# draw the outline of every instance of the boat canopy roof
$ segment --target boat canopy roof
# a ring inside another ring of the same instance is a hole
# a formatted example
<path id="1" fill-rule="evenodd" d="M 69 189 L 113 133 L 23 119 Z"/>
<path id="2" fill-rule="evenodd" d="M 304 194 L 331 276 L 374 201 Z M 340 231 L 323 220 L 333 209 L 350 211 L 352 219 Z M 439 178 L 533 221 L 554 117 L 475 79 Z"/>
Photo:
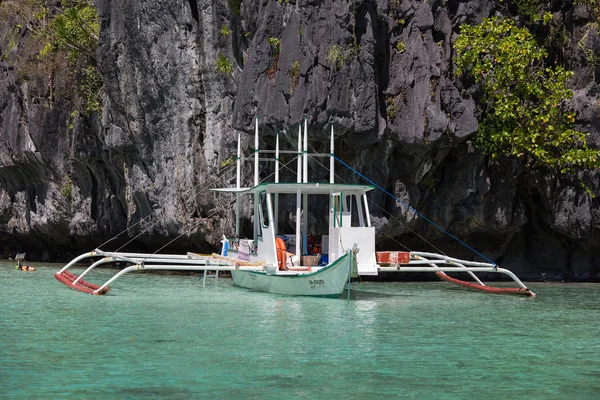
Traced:
<path id="1" fill-rule="evenodd" d="M 352 192 L 365 193 L 375 188 L 371 185 L 367 185 L 328 183 L 263 183 L 251 188 L 221 188 L 211 189 L 211 191 L 226 193 L 256 193 L 266 191 L 273 193 L 295 194 L 299 189 L 302 194 L 328 194 L 338 192 Z"/>

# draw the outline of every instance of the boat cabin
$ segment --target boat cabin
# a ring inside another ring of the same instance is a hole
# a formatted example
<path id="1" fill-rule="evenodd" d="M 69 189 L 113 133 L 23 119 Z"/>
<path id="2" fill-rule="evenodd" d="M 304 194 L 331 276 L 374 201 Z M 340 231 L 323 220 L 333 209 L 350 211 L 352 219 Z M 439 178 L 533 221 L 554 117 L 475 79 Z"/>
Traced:
<path id="1" fill-rule="evenodd" d="M 375 229 L 371 224 L 366 193 L 374 187 L 365 185 L 329 183 L 263 183 L 251 188 L 212 189 L 217 192 L 252 196 L 254 203 L 254 236 L 250 241 L 228 239 L 227 256 L 246 261 L 262 261 L 267 266 L 277 266 L 284 262 L 289 268 L 311 266 L 310 270 L 314 271 L 335 261 L 356 242 L 360 243 L 357 258 L 358 271 L 360 275 L 377 275 L 377 264 L 375 254 Z M 296 232 L 288 232 L 280 231 L 278 221 L 280 199 L 284 196 L 296 196 L 297 215 L 301 215 L 302 222 L 296 219 Z M 328 214 L 316 217 L 328 222 L 324 232 L 315 232 L 313 227 L 309 227 L 307 215 L 310 211 L 309 204 L 328 203 Z M 283 254 L 280 247 L 282 241 L 285 246 Z M 317 254 L 321 257 L 305 257 Z M 282 260 L 282 254 L 286 255 L 286 259 Z"/>

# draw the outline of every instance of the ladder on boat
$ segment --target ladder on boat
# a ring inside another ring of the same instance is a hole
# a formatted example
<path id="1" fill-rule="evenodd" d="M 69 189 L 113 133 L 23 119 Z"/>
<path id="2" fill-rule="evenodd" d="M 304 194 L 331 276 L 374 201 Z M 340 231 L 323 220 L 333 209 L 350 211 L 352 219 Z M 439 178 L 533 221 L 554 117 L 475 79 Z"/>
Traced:
<path id="1" fill-rule="evenodd" d="M 219 271 L 230 271 L 234 269 L 259 270 L 264 269 L 264 263 L 258 263 L 239 260 L 216 254 L 206 255 L 188 252 L 186 255 L 130 253 L 120 252 L 107 252 L 97 249 L 91 252 L 85 253 L 75 258 L 54 275 L 56 279 L 71 289 L 94 295 L 102 295 L 110 292 L 110 284 L 123 275 L 130 272 L 149 270 L 194 271 L 203 271 L 203 285 L 205 285 L 207 277 L 212 276 L 218 279 Z M 97 266 L 110 263 L 126 263 L 130 265 L 117 273 L 102 285 L 94 284 L 82 279 Z M 83 260 L 102 256 L 102 258 L 94 262 L 82 273 L 78 276 L 72 273 L 68 269 Z M 214 271 L 214 275 L 209 275 L 208 271 Z"/>
<path id="2" fill-rule="evenodd" d="M 380 264 L 379 270 L 383 272 L 435 272 L 436 276 L 442 280 L 468 288 L 489 293 L 502 294 L 511 294 L 522 295 L 535 298 L 535 294 L 513 273 L 507 269 L 501 268 L 494 264 L 488 263 L 463 260 L 434 253 L 424 252 L 380 251 L 375 253 L 378 264 Z M 483 283 L 474 272 L 496 273 L 505 275 L 511 278 L 519 287 L 514 288 L 508 288 L 489 286 Z M 468 273 L 476 282 L 469 282 L 461 280 L 448 276 L 445 272 L 457 272 Z"/>

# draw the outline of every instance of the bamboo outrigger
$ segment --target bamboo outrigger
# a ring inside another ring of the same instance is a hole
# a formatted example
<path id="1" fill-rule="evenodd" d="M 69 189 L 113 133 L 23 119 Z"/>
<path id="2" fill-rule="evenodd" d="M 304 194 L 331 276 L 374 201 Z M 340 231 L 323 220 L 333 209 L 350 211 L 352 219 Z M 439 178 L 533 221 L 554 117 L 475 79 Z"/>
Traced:
<path id="1" fill-rule="evenodd" d="M 241 188 L 241 160 L 240 137 L 238 132 L 236 172 L 236 188 L 211 189 L 216 192 L 233 194 L 236 198 L 235 238 L 239 237 L 240 197 L 252 196 L 254 217 L 253 238 L 246 240 L 224 238 L 221 254 L 201 255 L 193 253 L 178 255 L 106 252 L 99 249 L 80 255 L 55 274 L 57 280 L 75 290 L 93 294 L 106 294 L 110 289 L 109 285 L 125 273 L 142 270 L 168 270 L 203 271 L 205 280 L 208 271 L 214 271 L 217 278 L 220 271 L 230 271 L 235 285 L 251 289 L 288 295 L 339 296 L 354 275 L 377 275 L 381 272 L 433 272 L 441 279 L 466 287 L 491 293 L 505 293 L 535 296 L 511 271 L 499 267 L 492 262 L 478 262 L 457 259 L 434 253 L 418 252 L 376 252 L 375 230 L 370 221 L 368 194 L 377 185 L 343 184 L 335 182 L 335 159 L 348 166 L 334 156 L 333 126 L 331 130 L 330 154 L 313 154 L 312 157 L 330 157 L 330 182 L 308 182 L 307 120 L 304 120 L 304 135 L 300 124 L 298 138 L 296 182 L 279 182 L 280 161 L 279 134 L 276 139 L 274 182 L 259 182 L 258 117 L 255 121 L 254 186 L 247 188 Z M 319 196 L 322 204 L 328 202 L 328 229 L 315 237 L 320 246 L 319 258 L 310 257 L 308 216 L 309 212 L 309 199 Z M 81 279 L 98 265 L 123 261 L 129 265 L 102 285 L 93 284 Z M 280 201 L 283 195 L 295 198 L 295 232 L 282 232 L 279 228 Z M 505 274 L 517 284 L 518 288 L 495 288 L 486 285 L 474 274 L 478 272 Z M 67 270 L 82 259 L 102 257 L 92 264 L 78 277 Z M 465 282 L 448 276 L 445 272 L 465 272 L 472 276 L 476 283 Z"/>

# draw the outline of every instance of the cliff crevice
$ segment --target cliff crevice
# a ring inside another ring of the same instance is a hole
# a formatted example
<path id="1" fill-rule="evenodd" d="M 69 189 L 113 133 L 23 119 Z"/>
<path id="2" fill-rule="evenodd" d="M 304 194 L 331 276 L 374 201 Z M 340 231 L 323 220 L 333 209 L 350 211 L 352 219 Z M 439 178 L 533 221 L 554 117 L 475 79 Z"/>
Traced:
<path id="1" fill-rule="evenodd" d="M 313 149 L 326 153 L 330 126 L 335 126 L 337 155 L 394 195 L 470 245 L 527 278 L 597 279 L 600 272 L 600 199 L 589 194 L 600 194 L 599 171 L 588 171 L 565 177 L 530 169 L 509 158 L 491 159 L 473 145 L 482 111 L 479 94 L 467 81 L 456 79 L 453 44 L 463 23 L 475 24 L 494 14 L 514 15 L 518 1 L 499 4 L 485 1 L 309 0 L 286 1 L 262 0 L 95 0 L 101 31 L 96 57 L 104 88 L 103 111 L 74 119 L 70 114 L 74 99 L 51 93 L 49 81 L 70 85 L 66 66 L 24 78 L 16 57 L 34 57 L 40 49 L 13 44 L 14 18 L 0 21 L 0 113 L 0 253 L 7 257 L 21 250 L 38 259 L 65 260 L 124 232 L 107 246 L 113 249 L 135 238 L 127 248 L 152 251 L 178 237 L 165 251 L 205 250 L 218 246 L 221 235 L 233 231 L 233 198 L 218 198 L 205 190 L 209 185 L 227 186 L 235 184 L 233 174 L 222 177 L 235 153 L 238 130 L 242 132 L 242 147 L 250 154 L 254 118 L 258 115 L 263 148 L 271 148 L 275 132 L 280 132 L 284 143 L 294 148 L 298 122 L 307 117 Z M 548 43 L 550 56 L 575 72 L 570 85 L 575 95 L 566 105 L 576 112 L 576 127 L 589 133 L 589 145 L 600 146 L 599 65 L 594 57 L 600 50 L 599 30 L 583 4 L 566 5 L 550 9 L 552 23 L 533 32 Z M 438 249 L 461 256 L 473 256 L 394 200 L 377 192 L 371 209 L 382 247 L 395 248 L 397 240 L 414 249 Z M 243 204 L 243 227 L 249 227 L 251 205 Z M 358 181 L 348 170 L 338 169 L 340 180 Z M 243 182 L 252 183 L 251 168 L 243 167 Z"/>

